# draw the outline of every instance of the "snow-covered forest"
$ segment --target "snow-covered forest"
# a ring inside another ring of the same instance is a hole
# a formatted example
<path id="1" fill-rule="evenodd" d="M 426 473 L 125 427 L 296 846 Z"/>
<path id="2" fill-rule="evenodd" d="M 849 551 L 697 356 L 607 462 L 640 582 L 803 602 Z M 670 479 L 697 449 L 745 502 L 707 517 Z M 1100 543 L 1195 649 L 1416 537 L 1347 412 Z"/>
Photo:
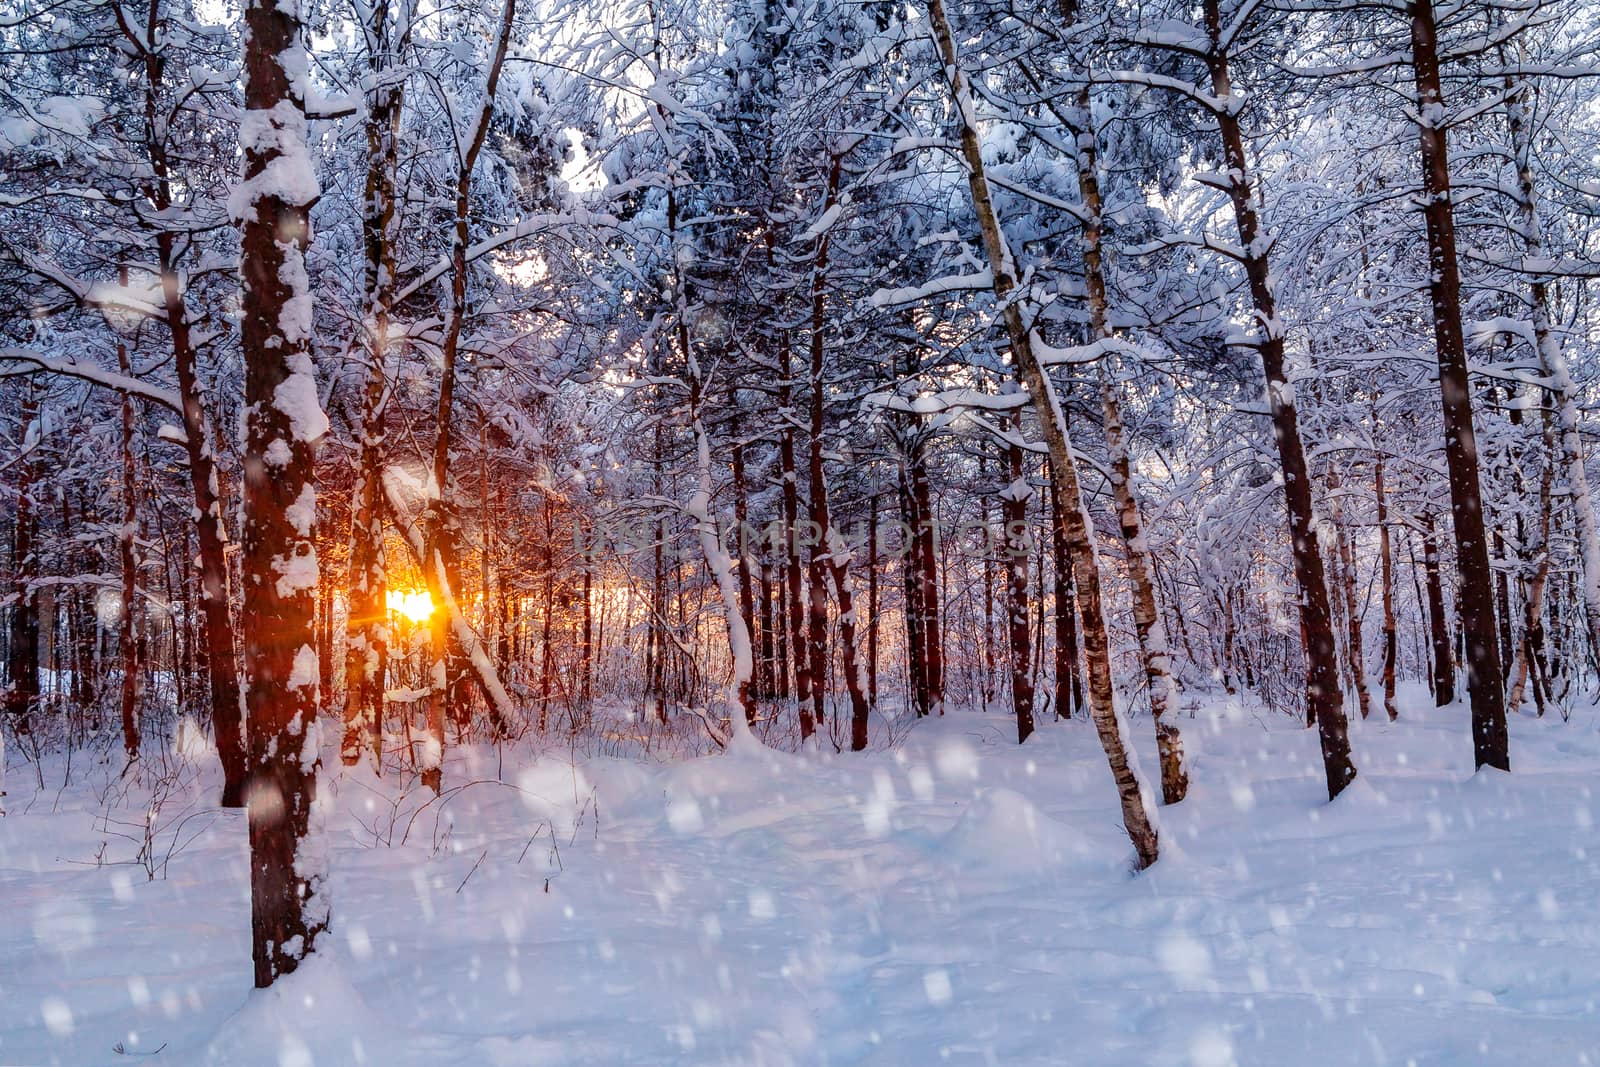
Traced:
<path id="1" fill-rule="evenodd" d="M 1600 1061 L 1600 837 L 1600 533 L 1590 489 L 1600 398 L 1600 7 L 1591 0 L 466 0 L 11 0 L 0 5 L 0 902 L 0 1062 L 411 1063 L 1587 1063 Z"/>

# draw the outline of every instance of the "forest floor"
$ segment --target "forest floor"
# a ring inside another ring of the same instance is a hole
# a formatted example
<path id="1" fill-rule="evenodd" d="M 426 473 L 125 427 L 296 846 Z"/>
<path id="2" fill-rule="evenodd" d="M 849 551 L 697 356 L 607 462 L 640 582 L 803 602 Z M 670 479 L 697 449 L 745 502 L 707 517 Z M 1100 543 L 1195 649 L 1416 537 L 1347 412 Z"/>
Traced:
<path id="1" fill-rule="evenodd" d="M 1005 717 L 958 714 L 916 725 L 893 751 L 802 757 L 755 749 L 667 764 L 614 759 L 506 758 L 503 785 L 492 752 L 455 752 L 440 801 L 365 774 L 335 778 L 329 841 L 334 930 L 311 962 L 268 992 L 251 992 L 245 820 L 208 810 L 215 770 L 205 755 L 165 778 L 149 873 L 137 853 L 153 780 L 109 788 L 106 769 L 60 790 L 61 765 L 47 765 L 45 791 L 12 754 L 0 853 L 0 1063 L 481 1064 L 1225 1064 L 1600 1064 L 1600 737 L 1597 712 L 1512 723 L 1513 774 L 1473 774 L 1465 708 L 1433 709 L 1413 690 L 1398 721 L 1352 725 L 1360 779 L 1337 803 L 1326 803 L 1315 736 L 1287 719 L 1221 702 L 1182 720 L 1194 784 L 1185 803 L 1162 811 L 1165 856 L 1152 871 L 1132 877 L 1108 772 L 1088 723 L 1048 723 L 1020 749 Z M 1148 719 L 1134 720 L 1148 768 L 1155 768 Z"/>

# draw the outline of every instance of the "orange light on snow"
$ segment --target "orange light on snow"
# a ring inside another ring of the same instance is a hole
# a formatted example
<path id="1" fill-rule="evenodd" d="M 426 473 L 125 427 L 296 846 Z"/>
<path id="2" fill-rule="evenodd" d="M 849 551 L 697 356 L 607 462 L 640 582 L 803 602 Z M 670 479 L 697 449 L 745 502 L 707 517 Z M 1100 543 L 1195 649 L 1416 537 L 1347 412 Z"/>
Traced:
<path id="1" fill-rule="evenodd" d="M 386 595 L 386 603 L 389 610 L 411 621 L 419 623 L 427 621 L 433 613 L 434 605 L 427 591 L 423 590 L 389 590 Z"/>

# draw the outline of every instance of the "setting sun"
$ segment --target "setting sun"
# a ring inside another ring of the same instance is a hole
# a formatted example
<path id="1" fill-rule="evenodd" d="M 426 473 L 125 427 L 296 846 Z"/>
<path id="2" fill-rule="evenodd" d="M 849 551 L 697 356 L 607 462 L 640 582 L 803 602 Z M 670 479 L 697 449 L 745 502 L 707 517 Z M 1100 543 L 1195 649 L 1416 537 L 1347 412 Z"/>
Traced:
<path id="1" fill-rule="evenodd" d="M 411 621 L 420 623 L 428 620 L 433 612 L 433 604 L 426 590 L 405 591 L 401 590 L 389 590 L 386 596 L 387 607 L 390 611 L 398 614 Z"/>

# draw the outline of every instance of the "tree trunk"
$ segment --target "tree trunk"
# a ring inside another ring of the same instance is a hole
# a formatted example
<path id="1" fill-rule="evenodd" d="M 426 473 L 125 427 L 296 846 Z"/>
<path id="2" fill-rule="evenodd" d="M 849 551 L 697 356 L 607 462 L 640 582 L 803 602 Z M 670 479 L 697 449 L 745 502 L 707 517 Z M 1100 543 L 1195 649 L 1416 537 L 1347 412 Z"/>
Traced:
<path id="1" fill-rule="evenodd" d="M 801 743 L 805 743 L 814 733 L 816 721 L 812 705 L 814 686 L 820 686 L 820 679 L 814 679 L 810 647 L 806 633 L 807 616 L 802 586 L 802 575 L 799 551 L 800 543 L 798 480 L 794 434 L 793 377 L 791 349 L 787 334 L 779 337 L 779 357 L 778 417 L 780 421 L 779 453 L 784 523 L 780 548 L 785 557 L 786 598 L 788 606 L 788 644 L 794 666 L 795 688 Z"/>
<path id="2" fill-rule="evenodd" d="M 812 538 L 810 561 L 811 584 L 810 627 L 813 672 L 822 678 L 828 658 L 826 635 L 828 619 L 824 575 L 832 581 L 839 614 L 840 664 L 851 706 L 851 750 L 862 751 L 867 745 L 870 708 L 857 643 L 857 622 L 849 573 L 849 549 L 842 535 L 832 527 L 823 457 L 825 405 L 823 374 L 825 363 L 826 287 L 830 238 L 826 231 L 817 238 L 811 290 L 809 401 L 809 470 L 810 516 L 816 536 Z M 841 175 L 841 160 L 836 155 L 830 162 L 824 210 L 833 208 Z M 825 687 L 817 686 L 813 696 L 819 722 L 824 718 Z"/>
<path id="3" fill-rule="evenodd" d="M 1475 764 L 1510 770 L 1502 670 L 1497 648 L 1492 579 L 1481 494 L 1477 449 L 1460 305 L 1460 290 L 1443 98 L 1432 0 L 1409 0 L 1413 69 L 1417 89 L 1424 218 L 1428 241 L 1431 297 L 1445 435 L 1445 447 L 1460 584 L 1457 605 L 1466 640 L 1466 658 Z"/>
<path id="4" fill-rule="evenodd" d="M 1497 625 L 1496 630 L 1502 676 L 1509 674 L 1513 652 L 1513 628 L 1511 622 L 1510 585 L 1507 569 L 1512 564 L 1505 540 L 1499 529 L 1492 531 L 1493 549 L 1491 566 L 1494 577 L 1494 594 Z M 1514 491 L 1520 496 L 1524 489 L 1519 475 Z M 1497 559 L 1500 566 L 1493 565 Z"/>
<path id="5" fill-rule="evenodd" d="M 925 687 L 921 714 L 933 716 L 943 715 L 946 689 L 946 668 L 942 627 L 936 522 L 925 445 L 920 442 L 910 458 L 909 480 L 913 517 L 912 521 L 914 590 L 915 610 L 918 618 Z"/>
<path id="6" fill-rule="evenodd" d="M 579 698 L 584 707 L 586 716 L 592 700 L 595 654 L 593 619 L 593 560 L 587 557 L 582 559 L 582 619 Z"/>
<path id="7" fill-rule="evenodd" d="M 929 19 L 959 121 L 962 153 L 966 166 L 969 190 L 991 270 L 995 295 L 1001 306 L 1010 350 L 1023 386 L 1027 389 L 1046 443 L 1059 507 L 1054 517 L 1071 550 L 1083 617 L 1091 712 L 1119 794 L 1124 824 L 1142 870 L 1157 862 L 1160 841 L 1144 786 L 1134 766 L 1124 724 L 1116 703 L 1110 667 L 1109 642 L 1103 611 L 1097 555 L 1062 412 L 1052 384 L 1035 355 L 1032 337 L 1013 294 L 1016 268 L 989 193 L 974 102 L 955 49 L 955 40 L 941 0 L 926 0 Z"/>
<path id="8" fill-rule="evenodd" d="M 1286 377 L 1283 329 L 1277 310 L 1273 279 L 1266 249 L 1271 246 L 1260 226 L 1242 132 L 1236 113 L 1222 108 L 1215 112 L 1223 144 L 1230 194 L 1246 273 L 1260 333 L 1256 343 L 1262 362 L 1282 476 L 1294 567 L 1300 594 L 1300 615 L 1305 635 L 1307 716 L 1317 725 L 1329 798 L 1335 797 L 1355 778 L 1356 770 L 1350 756 L 1347 728 L 1338 681 L 1338 667 L 1327 584 L 1315 530 L 1311 483 L 1299 432 L 1294 391 Z M 1227 52 L 1221 41 L 1223 29 L 1219 0 L 1204 0 L 1204 13 L 1211 46 L 1208 56 L 1213 94 L 1220 99 L 1233 98 Z"/>
<path id="9" fill-rule="evenodd" d="M 1379 539 L 1381 598 L 1383 625 L 1382 679 L 1384 707 L 1390 722 L 1398 718 L 1396 702 L 1397 630 L 1394 603 L 1393 556 L 1385 490 L 1384 466 L 1382 453 L 1375 455 L 1374 482 L 1376 517 Z"/>
<path id="10" fill-rule="evenodd" d="M 1002 495 L 1003 544 L 1006 575 L 1006 611 L 1011 693 L 1019 743 L 1025 742 L 1034 730 L 1034 694 L 1031 673 L 1031 639 L 1028 598 L 1030 549 L 1032 540 L 1027 518 L 1030 490 L 1026 478 L 1023 449 L 1015 438 L 1021 433 L 1020 419 L 1013 414 L 1009 428 L 1014 438 L 1006 444 L 1004 455 L 1009 483 Z"/>
<path id="11" fill-rule="evenodd" d="M 314 473 L 316 443 L 328 428 L 318 400 L 310 350 L 312 319 L 305 261 L 315 184 L 307 142 L 302 80 L 291 73 L 307 63 L 297 5 L 279 6 L 278 0 L 252 0 L 245 8 L 245 99 L 244 180 L 232 197 L 242 230 L 242 344 L 245 368 L 243 525 L 245 697 L 249 735 L 248 815 L 251 858 L 253 960 L 257 988 L 295 970 L 330 923 L 325 870 L 308 841 L 319 766 L 314 610 L 317 581 Z"/>
<path id="12" fill-rule="evenodd" d="M 1069 718 L 1083 707 L 1083 686 L 1079 666 L 1077 610 L 1072 578 L 1071 561 L 1066 542 L 1058 523 L 1052 523 L 1051 532 L 1054 571 L 1055 703 L 1057 718 Z M 1059 511 L 1060 505 L 1052 477 L 1050 502 L 1052 515 Z"/>
<path id="13" fill-rule="evenodd" d="M 126 392 L 122 394 L 121 415 L 122 475 L 122 521 L 118 536 L 118 551 L 121 574 L 121 612 L 119 622 L 119 646 L 122 669 L 120 696 L 120 713 L 126 759 L 130 764 L 139 758 L 140 738 L 137 714 L 139 664 L 135 636 L 137 604 L 137 563 L 135 543 L 138 526 L 138 486 L 134 450 L 135 415 L 132 395 Z M 120 373 L 128 375 L 131 369 L 126 344 L 119 343 L 117 347 Z M 122 270 L 122 284 L 127 285 L 127 271 L 125 266 Z"/>
<path id="14" fill-rule="evenodd" d="M 460 339 L 466 315 L 467 259 L 473 169 L 486 139 L 494 110 L 495 93 L 509 43 L 516 0 L 505 0 L 480 106 L 466 150 L 458 149 L 450 275 L 450 302 L 444 330 L 433 458 L 430 507 L 424 517 L 425 532 L 422 567 L 435 609 L 430 619 L 430 691 L 422 781 L 437 794 L 441 790 L 445 722 L 453 717 L 452 698 L 459 689 L 452 675 L 457 674 L 460 642 L 452 633 L 460 612 L 439 610 L 441 605 L 456 603 L 460 588 L 458 518 L 450 464 L 453 439 L 453 406 Z"/>
<path id="15" fill-rule="evenodd" d="M 17 495 L 11 557 L 12 598 L 7 645 L 7 687 L 4 694 L 4 709 L 17 736 L 31 734 L 34 714 L 40 701 L 39 652 L 40 633 L 38 595 L 32 583 L 37 567 L 34 556 L 35 516 L 34 483 L 38 475 L 38 465 L 34 453 L 42 436 L 42 424 L 38 424 L 38 389 L 31 381 L 24 389 L 19 419 L 24 452 L 18 463 L 16 481 Z"/>
<path id="16" fill-rule="evenodd" d="M 737 547 L 737 571 L 738 607 L 747 635 L 755 632 L 755 617 L 753 579 L 747 541 L 748 515 L 744 443 L 740 437 L 738 414 L 738 398 L 736 390 L 730 398 L 731 413 L 730 432 L 733 438 L 731 452 L 735 499 L 735 543 Z M 748 698 L 743 701 L 749 723 L 754 724 L 756 710 L 754 695 L 760 688 L 752 677 L 749 687 Z"/>
<path id="17" fill-rule="evenodd" d="M 1145 669 L 1148 695 L 1158 747 L 1164 803 L 1176 804 L 1186 796 L 1188 779 L 1181 736 L 1176 721 L 1177 695 L 1173 680 L 1167 634 L 1155 595 L 1154 569 L 1131 473 L 1131 462 L 1116 384 L 1104 364 L 1112 357 L 1107 353 L 1101 356 L 1101 404 L 1113 495 L 1127 557 L 1136 635 Z M 1107 317 L 1108 305 L 1102 262 L 1102 203 L 1098 177 L 1097 150 L 1088 86 L 1083 87 L 1077 96 L 1077 169 L 1083 216 L 1084 275 L 1092 337 L 1097 343 L 1113 336 Z"/>
<path id="18" fill-rule="evenodd" d="M 1550 567 L 1550 547 L 1549 543 L 1552 495 L 1555 467 L 1553 452 L 1554 436 L 1550 412 L 1546 409 L 1543 413 L 1543 426 L 1539 491 L 1539 513 L 1535 543 L 1528 546 L 1529 554 L 1535 558 L 1533 573 L 1529 579 L 1523 607 L 1523 640 L 1518 643 L 1513 669 L 1509 707 L 1512 712 L 1519 712 L 1522 706 L 1530 673 L 1530 662 L 1536 665 L 1543 646 L 1543 605 Z M 1539 693 L 1539 681 L 1536 676 L 1534 683 L 1536 698 Z"/>
<path id="19" fill-rule="evenodd" d="M 235 657 L 236 646 L 222 516 L 222 496 L 214 446 L 215 433 L 203 403 L 196 350 L 178 266 L 178 235 L 174 230 L 161 226 L 155 236 L 165 318 L 173 348 L 174 368 L 178 383 L 191 490 L 193 494 L 212 724 L 224 777 L 221 807 L 243 807 L 247 772 L 241 688 Z M 165 135 L 169 128 L 158 114 L 167 53 L 153 46 L 159 31 L 161 4 L 153 2 L 149 5 L 145 47 L 140 48 L 145 66 L 145 136 L 152 174 L 146 190 L 157 217 L 173 209 L 172 180 Z"/>
<path id="20" fill-rule="evenodd" d="M 879 572 L 878 515 L 879 497 L 875 478 L 869 501 L 869 517 L 867 549 L 867 642 L 866 665 L 868 684 L 868 704 L 873 707 L 878 706 L 879 624 L 880 605 L 879 598 Z"/>
<path id="21" fill-rule="evenodd" d="M 1582 597 L 1585 607 L 1588 639 L 1591 646 L 1600 647 L 1600 530 L 1597 525 L 1585 464 L 1585 453 L 1580 430 L 1580 412 L 1576 386 L 1565 353 L 1563 342 L 1551 319 L 1548 285 L 1542 276 L 1534 275 L 1530 282 L 1531 321 L 1542 373 L 1545 377 L 1556 416 L 1565 494 L 1570 496 L 1577 525 Z M 1506 78 L 1508 131 L 1516 168 L 1518 216 L 1514 224 L 1522 240 L 1524 256 L 1532 262 L 1547 258 L 1537 194 L 1533 181 L 1533 150 L 1527 99 L 1530 87 Z"/>
<path id="22" fill-rule="evenodd" d="M 1359 712 L 1364 721 L 1370 716 L 1370 695 L 1366 674 L 1362 626 L 1356 590 L 1357 577 L 1350 533 L 1345 527 L 1342 504 L 1338 493 L 1341 483 L 1336 471 L 1330 471 L 1326 482 L 1332 498 L 1332 535 L 1335 539 L 1337 556 L 1334 579 L 1346 626 L 1346 659 L 1351 687 L 1356 693 Z"/>
<path id="23" fill-rule="evenodd" d="M 1453 655 L 1444 603 L 1442 578 L 1433 513 L 1424 510 L 1420 517 L 1423 528 L 1423 562 L 1426 582 L 1433 665 L 1433 687 L 1436 706 L 1443 707 L 1455 701 Z"/>
<path id="24" fill-rule="evenodd" d="M 341 762 L 354 766 L 364 750 L 371 751 L 374 769 L 381 769 L 384 696 L 390 641 L 381 479 L 384 462 L 386 411 L 389 389 L 386 365 L 396 272 L 398 131 L 403 101 L 403 84 L 392 75 L 409 29 L 409 3 L 404 4 L 391 24 L 388 0 L 377 0 L 368 11 L 367 37 L 370 84 L 366 128 L 368 160 L 362 221 L 368 318 L 365 337 L 368 360 L 353 493 L 348 575 L 345 710 Z"/>

